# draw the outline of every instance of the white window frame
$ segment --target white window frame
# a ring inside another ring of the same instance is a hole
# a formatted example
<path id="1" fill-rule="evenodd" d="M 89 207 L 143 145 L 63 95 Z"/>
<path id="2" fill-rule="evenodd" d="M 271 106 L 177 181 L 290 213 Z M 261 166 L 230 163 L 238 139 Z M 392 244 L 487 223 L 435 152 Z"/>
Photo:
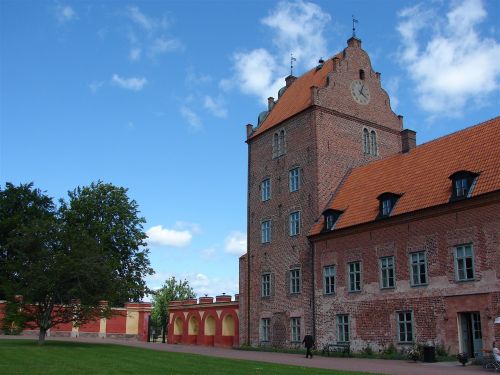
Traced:
<path id="1" fill-rule="evenodd" d="M 414 333 L 413 310 L 406 310 L 404 311 L 397 311 L 396 314 L 397 334 L 397 338 L 398 342 L 403 343 L 410 343 L 414 341 Z"/>
<path id="2" fill-rule="evenodd" d="M 300 343 L 301 342 L 300 323 L 300 317 L 293 317 L 290 319 L 291 335 L 291 342 L 295 343 L 299 342 Z"/>
<path id="3" fill-rule="evenodd" d="M 429 281 L 428 280 L 427 257 L 426 251 L 420 251 L 418 252 L 410 253 L 410 266 L 411 286 L 418 286 L 427 285 Z M 422 274 L 426 280 L 422 282 Z M 423 268 L 423 274 L 422 271 L 422 266 Z"/>
<path id="4" fill-rule="evenodd" d="M 349 292 L 357 292 L 361 291 L 361 287 L 362 283 L 361 278 L 361 263 L 360 261 L 356 261 L 354 262 L 349 262 L 348 265 L 349 286 L 348 288 Z M 359 265 L 359 269 L 355 269 L 355 265 Z M 356 288 L 356 284 L 358 284 L 358 288 Z M 354 265 L 354 268 L 350 267 Z"/>
<path id="5" fill-rule="evenodd" d="M 294 211 L 296 212 L 292 212 L 289 216 L 289 235 L 291 236 L 295 236 L 300 235 L 300 231 L 301 219 L 300 211 Z"/>
<path id="6" fill-rule="evenodd" d="M 475 280 L 474 252 L 473 245 L 471 244 L 462 244 L 454 247 L 455 276 L 456 281 L 470 281 Z M 472 277 L 468 277 L 467 273 L 467 269 L 470 269 L 472 273 Z M 470 267 L 467 267 L 467 260 L 470 259 Z M 464 272 L 463 277 L 461 277 L 461 272 Z M 469 255 L 466 254 L 469 253 Z"/>
<path id="7" fill-rule="evenodd" d="M 261 296 L 264 297 L 270 297 L 271 295 L 271 273 L 263 273 L 261 277 Z"/>
<path id="8" fill-rule="evenodd" d="M 347 314 L 339 314 L 336 316 L 337 324 L 337 341 L 340 342 L 346 342 L 346 343 L 350 341 L 350 334 L 349 319 L 349 315 Z"/>
<path id="9" fill-rule="evenodd" d="M 270 178 L 265 178 L 261 183 L 261 201 L 267 201 L 271 199 L 271 182 Z"/>
<path id="10" fill-rule="evenodd" d="M 296 167 L 290 170 L 289 171 L 289 192 L 294 192 L 299 190 L 300 188 L 300 167 Z"/>
<path id="11" fill-rule="evenodd" d="M 301 269 L 299 268 L 294 268 L 289 271 L 290 289 L 290 294 L 299 294 L 301 291 Z"/>
<path id="12" fill-rule="evenodd" d="M 269 342 L 270 340 L 270 318 L 262 318 L 261 321 L 261 342 Z"/>
<path id="13" fill-rule="evenodd" d="M 272 242 L 271 241 L 271 220 L 265 220 L 261 222 L 261 243 L 263 244 Z"/>
<path id="14" fill-rule="evenodd" d="M 379 259 L 380 274 L 380 289 L 391 289 L 395 288 L 396 281 L 395 274 L 395 260 L 394 256 L 386 256 L 388 257 L 383 257 Z M 392 286 L 390 282 L 392 278 Z"/>
<path id="15" fill-rule="evenodd" d="M 336 269 L 334 265 L 328 265 L 330 266 L 325 266 L 323 269 L 323 274 L 324 294 L 335 294 L 336 282 Z"/>

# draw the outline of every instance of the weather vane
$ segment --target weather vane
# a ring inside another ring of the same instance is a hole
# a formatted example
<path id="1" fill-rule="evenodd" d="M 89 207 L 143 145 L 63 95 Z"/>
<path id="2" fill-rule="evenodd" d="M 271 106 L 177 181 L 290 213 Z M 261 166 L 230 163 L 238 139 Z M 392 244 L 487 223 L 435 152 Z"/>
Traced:
<path id="1" fill-rule="evenodd" d="M 354 18 L 354 15 L 352 15 L 352 19 L 353 29 L 352 27 L 353 32 L 352 36 L 355 37 L 356 37 L 355 30 L 355 24 L 358 23 L 358 20 Z"/>
<path id="2" fill-rule="evenodd" d="M 291 53 L 290 62 L 290 75 L 293 76 L 293 62 L 297 60 L 295 59 L 297 58 L 293 57 L 293 53 Z"/>

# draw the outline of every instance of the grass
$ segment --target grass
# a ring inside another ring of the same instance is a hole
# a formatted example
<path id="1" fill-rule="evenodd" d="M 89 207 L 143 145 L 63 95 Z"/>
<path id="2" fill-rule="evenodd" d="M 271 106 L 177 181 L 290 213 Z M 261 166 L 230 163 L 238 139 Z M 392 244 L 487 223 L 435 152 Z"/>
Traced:
<path id="1" fill-rule="evenodd" d="M 138 348 L 107 344 L 94 344 L 53 341 L 48 341 L 42 346 L 38 346 L 35 341 L 27 340 L 0 340 L 0 374 L 28 374 L 32 375 L 41 374 L 47 375 L 58 374 L 206 374 L 214 375 L 219 374 L 281 374 L 285 375 L 304 374 L 352 374 L 365 374 L 360 372 L 335 371 L 286 365 L 239 360 L 234 360 L 180 353 L 174 353 Z"/>

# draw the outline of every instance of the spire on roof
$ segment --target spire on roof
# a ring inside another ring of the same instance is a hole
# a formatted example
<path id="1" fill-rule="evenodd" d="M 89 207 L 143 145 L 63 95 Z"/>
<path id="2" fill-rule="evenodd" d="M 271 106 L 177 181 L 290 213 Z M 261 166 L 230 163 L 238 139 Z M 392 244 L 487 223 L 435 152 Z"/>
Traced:
<path id="1" fill-rule="evenodd" d="M 353 23 L 352 32 L 353 30 L 352 35 L 353 36 L 351 37 L 356 38 L 355 29 L 355 24 L 358 23 L 358 20 L 354 18 L 354 15 L 352 15 L 352 25 Z"/>

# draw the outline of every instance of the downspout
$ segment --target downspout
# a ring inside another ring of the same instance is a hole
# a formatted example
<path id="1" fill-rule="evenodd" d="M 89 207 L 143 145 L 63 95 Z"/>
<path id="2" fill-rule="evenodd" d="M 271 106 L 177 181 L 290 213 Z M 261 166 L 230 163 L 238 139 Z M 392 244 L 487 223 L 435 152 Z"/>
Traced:
<path id="1" fill-rule="evenodd" d="M 316 346 L 316 320 L 315 299 L 315 266 L 314 268 L 315 262 L 315 242 L 311 243 L 312 246 L 311 257 L 312 281 L 311 285 L 312 291 L 312 313 L 313 327 L 313 331 L 312 333 L 314 338 L 315 344 Z"/>

